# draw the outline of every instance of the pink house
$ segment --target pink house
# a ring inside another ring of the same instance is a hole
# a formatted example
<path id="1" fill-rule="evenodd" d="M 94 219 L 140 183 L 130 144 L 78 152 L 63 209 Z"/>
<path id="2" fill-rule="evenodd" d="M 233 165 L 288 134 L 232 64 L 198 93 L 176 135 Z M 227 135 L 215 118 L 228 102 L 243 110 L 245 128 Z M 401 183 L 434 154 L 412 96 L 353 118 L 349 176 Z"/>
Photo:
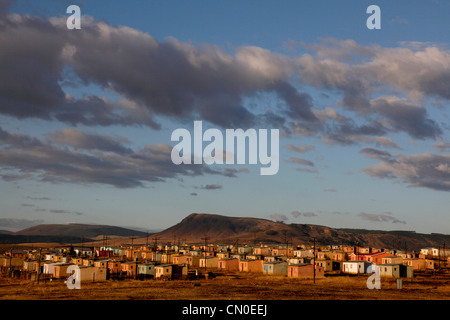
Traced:
<path id="1" fill-rule="evenodd" d="M 239 269 L 239 259 L 231 258 L 227 258 L 229 259 L 220 259 L 218 262 L 218 269 L 228 271 L 238 271 Z"/>
<path id="2" fill-rule="evenodd" d="M 314 276 L 314 265 L 310 264 L 297 264 L 293 265 L 288 265 L 288 271 L 287 273 L 288 277 L 295 278 L 313 278 Z M 315 275 L 316 278 L 320 278 L 325 276 L 324 269 L 323 267 L 316 266 Z"/>
<path id="3" fill-rule="evenodd" d="M 378 253 L 357 254 L 353 253 L 349 255 L 349 261 L 365 261 L 377 264 L 382 264 L 382 260 L 383 258 L 391 256 L 391 254 L 384 252 L 376 252 Z"/>
<path id="4" fill-rule="evenodd" d="M 262 272 L 262 270 L 263 260 L 240 260 L 239 263 L 239 271 L 244 272 Z"/>

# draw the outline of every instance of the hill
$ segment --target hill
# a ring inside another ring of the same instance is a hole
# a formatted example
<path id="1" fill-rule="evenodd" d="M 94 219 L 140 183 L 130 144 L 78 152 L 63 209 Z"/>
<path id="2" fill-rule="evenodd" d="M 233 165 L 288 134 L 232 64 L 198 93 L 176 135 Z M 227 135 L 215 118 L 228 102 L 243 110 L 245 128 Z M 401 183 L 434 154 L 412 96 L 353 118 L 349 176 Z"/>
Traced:
<path id="1" fill-rule="evenodd" d="M 16 235 L 37 235 L 56 236 L 54 235 L 63 236 L 82 237 L 93 238 L 101 235 L 118 236 L 123 236 L 127 237 L 134 236 L 143 236 L 147 234 L 141 231 L 133 230 L 120 227 L 103 225 L 76 224 L 72 223 L 70 224 L 44 224 L 31 227 L 14 233 Z"/>
<path id="2" fill-rule="evenodd" d="M 145 232 L 119 227 L 114 226 L 81 224 L 43 224 L 35 226 L 16 232 L 4 234 L 0 234 L 0 243 L 6 244 L 31 243 L 39 242 L 44 243 L 48 242 L 65 243 L 72 243 L 91 242 L 96 240 L 100 240 L 103 235 L 108 236 L 109 239 L 117 237 L 137 237 L 146 236 Z"/>
<path id="3" fill-rule="evenodd" d="M 413 231 L 386 231 L 355 229 L 336 229 L 324 226 L 304 224 L 287 224 L 264 219 L 244 217 L 232 217 L 210 214 L 193 214 L 188 216 L 179 223 L 155 235 L 161 241 L 174 241 L 179 240 L 202 243 L 207 236 L 209 242 L 258 244 L 259 243 L 271 243 L 312 244 L 314 237 L 317 245 L 341 244 L 416 250 L 427 246 L 441 246 L 444 242 L 448 244 L 450 240 L 450 235 L 436 234 L 420 234 Z"/>

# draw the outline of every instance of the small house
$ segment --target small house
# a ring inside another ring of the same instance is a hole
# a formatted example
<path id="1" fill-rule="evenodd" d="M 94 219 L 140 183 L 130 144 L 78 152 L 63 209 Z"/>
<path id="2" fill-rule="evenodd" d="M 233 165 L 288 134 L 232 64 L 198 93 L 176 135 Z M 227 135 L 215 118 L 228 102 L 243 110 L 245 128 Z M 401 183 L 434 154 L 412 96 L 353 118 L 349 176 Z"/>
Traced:
<path id="1" fill-rule="evenodd" d="M 137 262 L 122 262 L 121 265 L 122 273 L 123 273 L 128 276 L 134 276 L 136 275 L 137 267 Z"/>
<path id="2" fill-rule="evenodd" d="M 336 251 L 332 253 L 331 258 L 332 260 L 337 261 L 346 261 L 347 259 L 347 253 L 343 251 Z"/>
<path id="3" fill-rule="evenodd" d="M 288 265 L 287 273 L 288 277 L 295 278 L 314 278 L 314 277 L 318 278 L 325 277 L 325 271 L 323 267 L 318 266 L 314 267 L 314 265 L 310 264 L 294 264 L 292 265 Z"/>
<path id="4" fill-rule="evenodd" d="M 311 259 L 312 258 L 298 257 L 292 257 L 294 258 L 289 258 L 287 261 L 289 265 L 298 264 L 302 264 L 309 263 L 310 265 Z"/>
<path id="5" fill-rule="evenodd" d="M 401 264 L 382 264 L 378 266 L 380 271 L 380 275 L 386 277 L 401 278 L 405 277 L 406 278 L 413 278 L 413 268 L 410 266 L 405 265 Z"/>
<path id="6" fill-rule="evenodd" d="M 249 254 L 251 255 L 247 255 L 246 258 L 248 260 L 263 260 L 263 255 L 257 254 Z"/>
<path id="7" fill-rule="evenodd" d="M 199 266 L 201 268 L 217 268 L 218 266 L 218 264 L 219 258 L 215 256 L 210 256 L 212 257 L 204 257 L 200 258 L 199 263 L 200 261 Z"/>
<path id="8" fill-rule="evenodd" d="M 107 268 L 108 268 L 110 274 L 118 274 L 122 271 L 121 262 L 119 261 L 113 260 L 109 260 L 107 264 Z"/>
<path id="9" fill-rule="evenodd" d="M 248 259 L 250 260 L 240 260 L 239 263 L 239 271 L 244 272 L 262 272 L 262 270 L 263 260 L 252 260 Z"/>
<path id="10" fill-rule="evenodd" d="M 245 246 L 242 246 L 238 247 L 237 253 L 242 254 L 249 254 L 253 253 L 253 247 Z"/>
<path id="11" fill-rule="evenodd" d="M 230 253 L 225 251 L 226 252 L 219 252 L 215 255 L 220 259 L 225 259 L 230 258 Z"/>
<path id="12" fill-rule="evenodd" d="M 288 265 L 286 261 L 273 261 L 269 262 L 264 262 L 263 265 L 263 273 L 267 275 L 286 275 L 287 273 L 287 269 Z"/>
<path id="13" fill-rule="evenodd" d="M 219 270 L 230 271 L 238 271 L 239 269 L 239 259 L 231 258 L 227 258 L 229 259 L 219 259 L 218 264 L 218 268 Z"/>
<path id="14" fill-rule="evenodd" d="M 108 266 L 108 262 L 112 260 L 106 259 L 101 259 L 103 260 L 98 260 L 94 261 L 93 265 L 96 267 L 103 268 L 107 268 Z"/>
<path id="15" fill-rule="evenodd" d="M 158 265 L 154 267 L 154 272 L 155 276 L 153 276 L 157 279 L 163 278 L 170 279 L 180 279 L 188 275 L 188 270 L 187 266 L 183 265 L 165 264 L 161 264 L 163 265 Z"/>
<path id="16" fill-rule="evenodd" d="M 342 270 L 344 273 L 353 274 L 360 274 L 369 273 L 368 268 L 373 264 L 366 261 L 358 260 L 356 261 L 346 261 L 342 262 Z"/>
<path id="17" fill-rule="evenodd" d="M 382 264 L 402 264 L 403 262 L 403 258 L 399 256 L 387 256 L 382 258 Z"/>
<path id="18" fill-rule="evenodd" d="M 67 268 L 68 270 L 69 266 L 74 265 L 71 263 L 61 263 L 63 264 L 58 264 L 53 267 L 53 275 L 51 275 L 55 278 L 66 278 L 70 276 L 67 272 Z"/>
<path id="19" fill-rule="evenodd" d="M 83 281 L 103 281 L 107 280 L 107 273 L 106 268 L 101 268 L 90 266 L 83 266 L 79 268 L 80 274 L 80 276 L 81 286 Z"/>
<path id="20" fill-rule="evenodd" d="M 147 263 L 143 264 L 138 264 L 138 273 L 140 277 L 149 278 L 153 278 L 155 275 L 155 267 L 158 265 L 155 263 Z"/>
<path id="21" fill-rule="evenodd" d="M 403 264 L 407 265 L 412 267 L 414 271 L 425 270 L 426 268 L 426 261 L 425 259 L 411 258 L 406 258 L 408 259 L 403 259 Z"/>
<path id="22" fill-rule="evenodd" d="M 315 263 L 316 266 L 324 269 L 325 272 L 337 271 L 340 270 L 341 266 L 341 262 L 340 261 L 326 260 L 316 260 Z"/>
<path id="23" fill-rule="evenodd" d="M 271 255 L 272 253 L 272 249 L 269 247 L 257 247 L 253 249 L 253 254 L 265 256 L 267 255 Z"/>

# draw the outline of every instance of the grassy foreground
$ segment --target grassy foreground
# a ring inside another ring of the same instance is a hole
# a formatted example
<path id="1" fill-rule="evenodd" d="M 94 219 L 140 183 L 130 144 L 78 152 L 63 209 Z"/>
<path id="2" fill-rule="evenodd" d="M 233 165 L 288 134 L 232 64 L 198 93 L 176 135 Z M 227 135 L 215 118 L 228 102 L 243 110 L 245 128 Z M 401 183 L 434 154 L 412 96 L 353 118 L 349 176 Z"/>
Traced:
<path id="1" fill-rule="evenodd" d="M 312 279 L 290 279 L 286 277 L 274 276 L 267 276 L 255 274 L 232 273 L 220 275 L 213 279 L 188 281 L 184 280 L 163 281 L 159 280 L 111 280 L 93 283 L 89 282 L 81 283 L 81 289 L 69 290 L 63 280 L 40 282 L 35 282 L 5 278 L 0 278 L 0 300 L 7 300 L 138 300 L 219 300 L 228 299 L 239 300 L 243 299 L 252 300 L 363 300 L 450 300 L 450 277 L 418 276 L 413 279 L 403 280 L 403 289 L 397 289 L 396 279 L 381 279 L 381 290 L 369 290 L 366 286 L 367 276 L 349 276 L 329 277 L 318 279 L 314 283 Z"/>

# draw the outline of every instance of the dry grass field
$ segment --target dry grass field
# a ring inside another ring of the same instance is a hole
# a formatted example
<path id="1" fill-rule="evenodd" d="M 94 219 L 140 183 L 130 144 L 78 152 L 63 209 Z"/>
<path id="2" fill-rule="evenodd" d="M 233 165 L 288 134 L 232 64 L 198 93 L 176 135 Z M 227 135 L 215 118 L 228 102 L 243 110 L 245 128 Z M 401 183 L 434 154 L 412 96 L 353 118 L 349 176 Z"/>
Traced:
<path id="1" fill-rule="evenodd" d="M 450 281 L 449 277 L 418 276 L 410 280 L 403 280 L 403 289 L 397 289 L 396 280 L 382 278 L 381 290 L 369 290 L 366 286 L 367 276 L 349 276 L 329 277 L 317 279 L 314 284 L 312 279 L 291 279 L 279 276 L 268 276 L 252 274 L 231 273 L 217 276 L 213 279 L 191 280 L 174 280 L 170 281 L 154 280 L 111 280 L 100 282 L 87 282 L 81 283 L 81 289 L 69 290 L 63 280 L 43 281 L 39 283 L 26 280 L 11 279 L 3 277 L 0 280 L 0 300 L 7 300 L 224 300 L 228 299 L 235 300 L 450 300 Z"/>

